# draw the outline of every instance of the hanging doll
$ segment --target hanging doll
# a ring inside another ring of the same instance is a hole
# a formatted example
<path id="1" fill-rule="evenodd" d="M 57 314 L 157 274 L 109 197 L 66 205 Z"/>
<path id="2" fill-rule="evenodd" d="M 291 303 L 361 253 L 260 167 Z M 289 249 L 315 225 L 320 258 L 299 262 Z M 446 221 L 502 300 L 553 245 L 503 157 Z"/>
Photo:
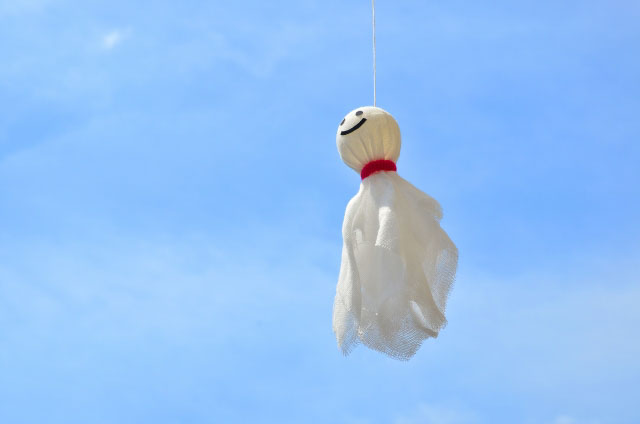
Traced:
<path id="1" fill-rule="evenodd" d="M 337 134 L 337 147 L 343 161 L 361 175 L 362 181 L 359 191 L 347 205 L 343 226 L 343 242 L 342 259 L 333 312 L 333 328 L 340 348 L 346 356 L 359 342 L 397 359 L 407 360 L 413 356 L 424 339 L 437 336 L 446 323 L 445 304 L 455 276 L 458 255 L 456 247 L 439 225 L 443 213 L 437 201 L 416 188 L 396 173 L 396 163 L 400 154 L 401 138 L 398 124 L 388 112 L 376 107 L 361 107 L 349 113 L 340 124 Z"/>

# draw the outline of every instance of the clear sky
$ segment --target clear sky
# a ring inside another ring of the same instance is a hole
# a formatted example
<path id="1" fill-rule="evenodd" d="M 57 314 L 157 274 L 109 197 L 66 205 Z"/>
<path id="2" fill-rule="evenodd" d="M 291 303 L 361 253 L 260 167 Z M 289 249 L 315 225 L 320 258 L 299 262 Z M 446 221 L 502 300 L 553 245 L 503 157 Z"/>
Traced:
<path id="1" fill-rule="evenodd" d="M 163 423 L 622 424 L 640 423 L 640 225 L 640 3 L 631 0 L 507 1 L 378 1 L 378 104 L 396 116 L 404 137 L 398 173 L 440 201 L 445 214 L 442 224 L 461 251 L 458 277 L 449 302 L 448 325 L 436 340 L 428 340 L 409 363 L 397 362 L 361 346 L 347 359 L 339 353 L 331 328 L 331 313 L 340 261 L 342 219 L 347 202 L 357 191 L 360 177 L 339 160 L 334 132 L 347 111 L 372 103 L 370 1 L 136 1 L 0 0 L 0 423 L 64 424 Z"/>

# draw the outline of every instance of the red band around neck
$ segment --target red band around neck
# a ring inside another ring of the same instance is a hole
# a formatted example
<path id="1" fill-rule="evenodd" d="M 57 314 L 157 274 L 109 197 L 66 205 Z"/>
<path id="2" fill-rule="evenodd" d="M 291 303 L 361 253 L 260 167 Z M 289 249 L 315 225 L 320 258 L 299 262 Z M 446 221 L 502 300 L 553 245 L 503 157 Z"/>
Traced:
<path id="1" fill-rule="evenodd" d="M 396 165 L 393 161 L 384 159 L 379 160 L 375 160 L 368 163 L 362 168 L 361 173 L 361 179 L 363 180 L 372 174 L 382 171 L 397 171 Z"/>

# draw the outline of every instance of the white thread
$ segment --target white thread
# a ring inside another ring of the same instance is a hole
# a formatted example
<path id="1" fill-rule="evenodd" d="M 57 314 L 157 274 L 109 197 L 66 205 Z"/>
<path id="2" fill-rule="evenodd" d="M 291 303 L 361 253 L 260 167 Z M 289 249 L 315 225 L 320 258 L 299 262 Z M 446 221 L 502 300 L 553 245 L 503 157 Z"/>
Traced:
<path id="1" fill-rule="evenodd" d="M 376 106 L 376 51 L 375 18 L 375 0 L 372 0 L 372 28 L 373 50 L 373 94 L 374 100 L 373 105 Z"/>

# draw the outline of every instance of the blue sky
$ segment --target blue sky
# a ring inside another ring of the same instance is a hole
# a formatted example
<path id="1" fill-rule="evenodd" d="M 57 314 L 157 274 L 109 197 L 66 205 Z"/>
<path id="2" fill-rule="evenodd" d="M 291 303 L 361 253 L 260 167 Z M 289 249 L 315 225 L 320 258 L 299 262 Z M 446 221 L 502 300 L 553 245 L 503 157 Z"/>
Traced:
<path id="1" fill-rule="evenodd" d="M 396 116 L 404 138 L 398 173 L 440 201 L 445 211 L 443 225 L 460 249 L 460 267 L 448 310 L 449 324 L 437 340 L 428 340 L 409 363 L 400 363 L 361 347 L 346 359 L 338 352 L 331 328 L 331 312 L 340 259 L 342 221 L 345 205 L 358 189 L 359 177 L 340 161 L 335 145 L 335 128 L 347 112 L 372 101 L 369 1 L 210 2 L 5 0 L 0 2 L 0 423 L 237 423 L 603 424 L 640 422 L 637 400 L 640 375 L 640 272 L 640 169 L 640 6 L 634 1 L 524 1 L 470 2 L 378 1 L 378 104 Z"/>

